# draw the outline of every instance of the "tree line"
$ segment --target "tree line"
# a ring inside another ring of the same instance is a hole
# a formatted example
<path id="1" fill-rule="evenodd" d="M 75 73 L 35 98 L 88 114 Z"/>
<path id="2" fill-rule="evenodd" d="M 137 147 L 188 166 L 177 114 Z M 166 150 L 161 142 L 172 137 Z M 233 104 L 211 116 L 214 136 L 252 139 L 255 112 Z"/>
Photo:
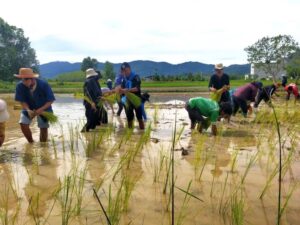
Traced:
<path id="1" fill-rule="evenodd" d="M 278 35 L 273 37 L 264 37 L 253 44 L 245 48 L 248 58 L 248 62 L 254 64 L 262 69 L 268 74 L 272 75 L 274 80 L 280 71 L 278 68 L 282 67 L 286 70 L 287 75 L 297 80 L 300 76 L 300 49 L 298 43 L 289 35 Z M 11 75 L 18 73 L 19 68 L 24 67 L 31 67 L 35 72 L 39 73 L 39 62 L 37 59 L 35 50 L 31 47 L 29 38 L 24 36 L 24 31 L 20 28 L 10 25 L 0 18 L 0 80 L 7 81 L 13 81 L 13 76 Z M 197 74 L 187 73 L 187 74 L 165 76 L 165 75 L 155 74 L 151 76 L 152 80 L 159 81 L 186 80 L 193 81 L 201 81 L 207 79 L 208 74 L 195 73 Z M 102 74 L 102 78 L 114 80 L 116 75 L 113 68 L 113 64 L 106 60 Z M 84 71 L 88 68 L 93 68 L 98 71 L 98 60 L 89 56 L 82 60 L 81 70 Z M 235 79 L 240 78 L 240 76 L 232 75 L 231 79 Z"/>

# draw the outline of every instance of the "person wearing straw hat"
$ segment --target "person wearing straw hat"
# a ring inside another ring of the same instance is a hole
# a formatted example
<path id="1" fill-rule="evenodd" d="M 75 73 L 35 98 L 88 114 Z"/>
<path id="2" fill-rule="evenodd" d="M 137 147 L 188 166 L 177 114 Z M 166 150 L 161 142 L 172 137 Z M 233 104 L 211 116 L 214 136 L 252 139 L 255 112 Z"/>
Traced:
<path id="1" fill-rule="evenodd" d="M 1 99 L 0 100 L 0 148 L 4 142 L 5 138 L 5 122 L 9 119 L 9 115 L 7 109 L 7 105 L 5 101 Z"/>
<path id="2" fill-rule="evenodd" d="M 48 135 L 49 121 L 41 114 L 44 112 L 53 112 L 51 104 L 55 101 L 55 98 L 53 92 L 49 84 L 45 81 L 38 79 L 39 75 L 34 73 L 31 68 L 19 68 L 19 74 L 13 76 L 17 78 L 22 80 L 16 85 L 15 100 L 20 102 L 22 109 L 19 123 L 22 131 L 25 137 L 29 143 L 34 142 L 31 131 L 29 126 L 31 123 L 33 118 L 37 116 L 37 122 L 40 129 L 40 142 L 46 142 L 48 139 Z"/>
<path id="3" fill-rule="evenodd" d="M 90 68 L 86 70 L 86 79 L 83 88 L 84 94 L 86 98 L 83 103 L 86 109 L 85 114 L 87 121 L 82 130 L 82 132 L 88 132 L 92 129 L 95 129 L 97 125 L 100 125 L 102 121 L 102 118 L 104 118 L 104 113 L 107 113 L 106 112 L 102 106 L 101 110 L 98 106 L 99 101 L 102 94 L 101 88 L 99 82 L 99 76 L 97 72 L 92 68 Z"/>
<path id="4" fill-rule="evenodd" d="M 218 102 L 229 102 L 230 100 L 229 92 L 228 91 L 230 88 L 230 83 L 229 76 L 225 73 L 223 71 L 224 68 L 222 63 L 220 63 L 215 65 L 215 74 L 212 75 L 209 82 L 209 90 L 212 94 L 212 98 Z"/>

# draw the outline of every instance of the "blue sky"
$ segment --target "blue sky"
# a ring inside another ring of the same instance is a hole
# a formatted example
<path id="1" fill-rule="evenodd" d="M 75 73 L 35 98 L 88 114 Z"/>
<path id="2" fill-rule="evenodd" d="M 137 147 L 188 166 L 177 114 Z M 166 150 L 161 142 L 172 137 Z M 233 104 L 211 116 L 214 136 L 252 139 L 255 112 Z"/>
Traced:
<path id="1" fill-rule="evenodd" d="M 229 0 L 225 1 L 219 0 L 202 1 L 190 0 L 154 0 L 150 1 L 136 0 L 129 0 L 125 1 L 119 0 L 102 1 L 92 0 L 76 0 L 72 1 L 46 0 L 41 1 L 35 0 L 11 0 L 0 3 L 0 16 L 10 24 L 24 29 L 25 35 L 29 37 L 41 63 L 53 61 L 61 61 L 80 62 L 84 57 L 89 56 L 96 58 L 100 61 L 122 62 L 140 59 L 144 60 L 165 61 L 172 63 L 179 63 L 187 61 L 195 61 L 214 64 L 222 61 L 225 65 L 247 63 L 247 58 L 244 48 L 252 44 L 262 37 L 283 34 L 292 35 L 296 41 L 300 42 L 300 15 L 298 11 L 300 7 L 300 1 L 292 0 L 242 0 Z"/>

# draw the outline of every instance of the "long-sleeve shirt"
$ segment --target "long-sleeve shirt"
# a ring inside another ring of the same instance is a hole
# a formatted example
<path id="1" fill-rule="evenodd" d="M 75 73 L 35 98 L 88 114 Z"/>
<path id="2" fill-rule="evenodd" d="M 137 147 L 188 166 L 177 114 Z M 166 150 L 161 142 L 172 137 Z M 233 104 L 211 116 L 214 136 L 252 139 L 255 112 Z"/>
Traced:
<path id="1" fill-rule="evenodd" d="M 234 96 L 246 101 L 249 101 L 254 102 L 258 91 L 258 87 L 254 85 L 251 83 L 250 83 L 236 89 L 236 90 L 233 95 Z"/>
<path id="2" fill-rule="evenodd" d="M 284 87 L 285 91 L 287 91 L 287 99 L 291 98 L 290 97 L 290 95 L 292 92 L 296 99 L 299 95 L 299 91 L 297 85 L 293 83 L 290 84 L 286 86 L 285 85 L 285 89 Z M 289 90 L 290 89 L 292 90 Z"/>
<path id="3" fill-rule="evenodd" d="M 102 93 L 100 85 L 96 76 L 91 77 L 87 78 L 85 82 L 83 87 L 84 95 L 88 97 L 90 100 L 96 104 L 97 104 L 100 96 L 102 96 Z M 88 102 L 84 100 L 84 105 L 88 104 Z"/>

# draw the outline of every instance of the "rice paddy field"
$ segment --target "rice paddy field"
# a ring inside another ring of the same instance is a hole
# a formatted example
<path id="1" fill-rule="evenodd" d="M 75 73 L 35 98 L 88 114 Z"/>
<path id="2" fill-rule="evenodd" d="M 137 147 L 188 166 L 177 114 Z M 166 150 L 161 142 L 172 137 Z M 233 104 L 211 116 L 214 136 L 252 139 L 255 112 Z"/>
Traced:
<path id="1" fill-rule="evenodd" d="M 138 129 L 128 130 L 124 111 L 120 117 L 113 116 L 109 110 L 109 124 L 101 126 L 89 133 L 80 133 L 85 121 L 83 102 L 68 95 L 59 95 L 52 108 L 60 120 L 49 129 L 50 138 L 48 143 L 38 143 L 39 131 L 35 122 L 31 125 L 36 143 L 28 144 L 22 134 L 18 125 L 19 111 L 13 109 L 14 103 L 10 96 L 0 96 L 9 102 L 10 119 L 7 124 L 6 141 L 0 150 L 0 224 L 83 224 L 162 225 L 166 224 L 229 225 L 249 224 L 256 225 L 300 225 L 300 147 L 299 143 L 300 127 L 300 104 L 292 101 L 286 103 L 281 96 L 274 101 L 275 116 L 273 109 L 262 102 L 257 114 L 252 114 L 246 119 L 239 115 L 232 118 L 230 122 L 218 122 L 218 136 L 212 136 L 210 130 L 202 134 L 190 130 L 190 122 L 183 103 L 199 93 L 162 94 L 156 93 L 151 96 L 151 103 L 145 104 L 148 117 L 145 132 Z"/>

